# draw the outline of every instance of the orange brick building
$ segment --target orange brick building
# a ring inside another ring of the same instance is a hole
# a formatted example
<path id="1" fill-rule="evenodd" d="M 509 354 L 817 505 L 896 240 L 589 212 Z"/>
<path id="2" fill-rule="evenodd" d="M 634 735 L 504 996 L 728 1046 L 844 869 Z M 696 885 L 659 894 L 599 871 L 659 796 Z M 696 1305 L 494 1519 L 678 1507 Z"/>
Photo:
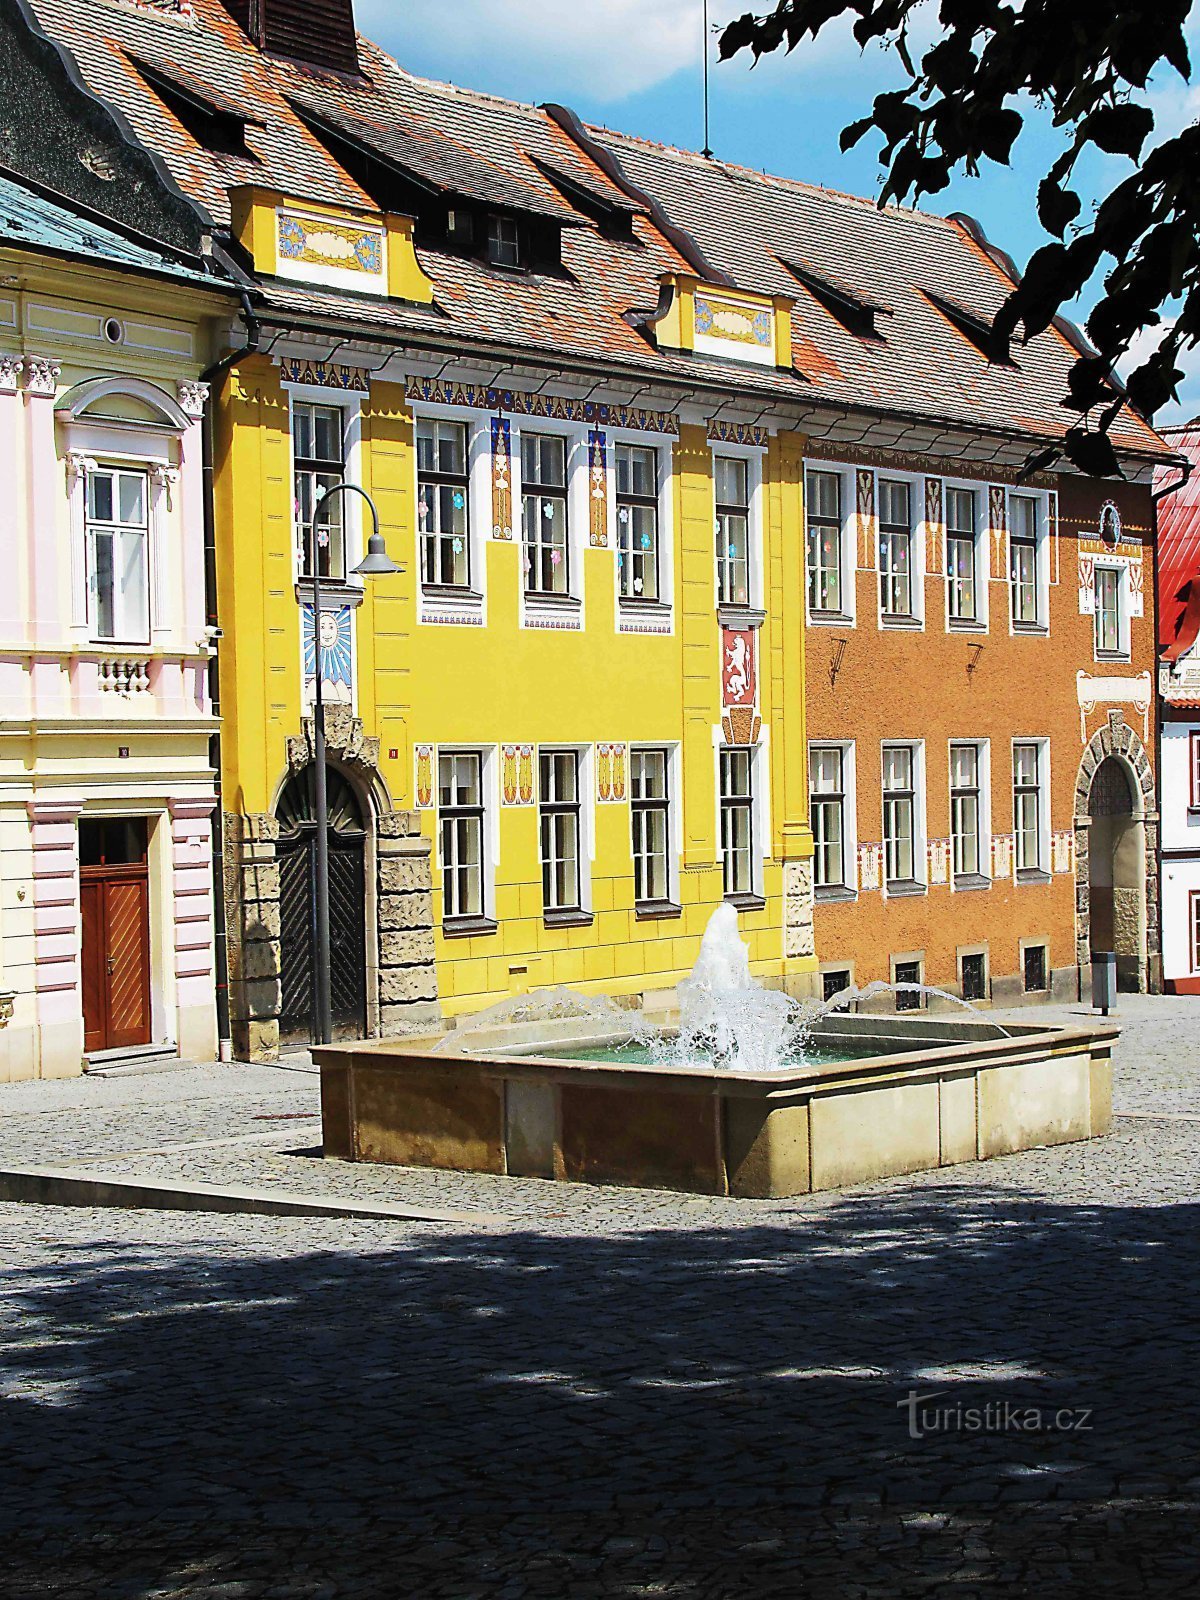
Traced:
<path id="1" fill-rule="evenodd" d="M 846 551 L 842 612 L 831 610 L 810 580 L 807 666 L 811 803 L 817 846 L 815 937 L 827 994 L 850 982 L 915 979 L 977 999 L 1074 998 L 1086 991 L 1091 948 L 1116 949 L 1123 987 L 1157 987 L 1160 963 L 1154 865 L 1158 830 L 1151 765 L 1155 745 L 1153 579 L 1152 507 L 1147 483 L 1094 484 L 1068 475 L 1019 484 L 1012 468 L 878 452 L 846 466 L 846 455 L 809 459 L 810 550 L 821 533 L 817 504 L 830 472 L 856 498 L 854 567 Z M 889 593 L 888 484 L 905 484 L 924 495 L 921 524 L 913 536 L 910 604 Z M 973 522 L 974 564 L 965 550 L 964 530 Z"/>

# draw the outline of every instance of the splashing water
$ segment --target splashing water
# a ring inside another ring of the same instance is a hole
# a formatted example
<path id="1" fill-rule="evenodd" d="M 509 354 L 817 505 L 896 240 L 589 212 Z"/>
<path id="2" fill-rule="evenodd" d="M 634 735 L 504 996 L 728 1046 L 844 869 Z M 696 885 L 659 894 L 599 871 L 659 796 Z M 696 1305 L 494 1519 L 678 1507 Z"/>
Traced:
<path id="1" fill-rule="evenodd" d="M 707 1066 L 717 1070 L 751 1073 L 783 1072 L 804 1063 L 815 1029 L 828 1015 L 884 993 L 912 993 L 951 1002 L 1007 1038 L 1010 1030 L 982 1014 L 968 1001 L 945 990 L 921 983 L 874 981 L 862 988 L 851 985 L 824 1002 L 798 1001 L 777 990 L 767 988 L 751 974 L 748 946 L 739 931 L 736 907 L 724 902 L 709 917 L 694 970 L 678 984 L 679 1020 L 677 1032 L 663 1031 L 637 1010 L 621 1007 L 611 997 L 586 995 L 562 986 L 542 988 L 497 1002 L 461 1024 L 432 1047 L 432 1053 L 469 1049 L 470 1037 L 499 1027 L 577 1021 L 611 1037 L 620 1037 L 645 1051 L 653 1065 L 668 1068 Z M 553 1039 L 544 1042 L 553 1054 Z"/>

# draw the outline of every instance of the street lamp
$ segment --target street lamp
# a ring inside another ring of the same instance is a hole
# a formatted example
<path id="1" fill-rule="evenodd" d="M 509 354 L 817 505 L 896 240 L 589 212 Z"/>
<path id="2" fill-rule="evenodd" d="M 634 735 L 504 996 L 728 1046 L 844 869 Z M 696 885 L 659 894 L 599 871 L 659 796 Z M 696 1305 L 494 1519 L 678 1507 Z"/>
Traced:
<path id="1" fill-rule="evenodd" d="M 328 818 L 323 689 L 320 630 L 321 616 L 320 564 L 318 520 L 328 501 L 349 492 L 361 496 L 370 510 L 373 528 L 365 557 L 352 571 L 367 578 L 402 572 L 402 568 L 387 555 L 376 506 L 365 490 L 354 484 L 340 481 L 325 489 L 314 505 L 311 522 L 313 538 L 313 556 L 314 742 L 316 831 L 316 1043 L 329 1044 L 331 1037 L 331 968 L 329 910 Z"/>

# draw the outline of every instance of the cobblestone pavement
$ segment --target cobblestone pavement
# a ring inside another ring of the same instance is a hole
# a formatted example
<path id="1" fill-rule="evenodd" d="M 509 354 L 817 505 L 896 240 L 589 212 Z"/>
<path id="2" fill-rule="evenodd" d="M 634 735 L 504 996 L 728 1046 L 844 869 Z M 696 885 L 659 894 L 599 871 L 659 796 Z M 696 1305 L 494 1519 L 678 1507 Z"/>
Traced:
<path id="1" fill-rule="evenodd" d="M 409 1596 L 827 1597 L 1185 1595 L 1200 1586 L 1196 1283 L 1200 1280 L 1200 1001 L 1124 1000 L 1114 1136 L 794 1202 L 757 1203 L 328 1165 L 299 1152 L 316 1146 L 315 1080 L 304 1074 L 216 1067 L 86 1083 L 0 1087 L 0 1161 L 49 1162 L 274 1183 L 501 1213 L 500 1227 L 0 1206 L 0 1596 L 118 1600 L 210 1596 L 304 1600 Z"/>

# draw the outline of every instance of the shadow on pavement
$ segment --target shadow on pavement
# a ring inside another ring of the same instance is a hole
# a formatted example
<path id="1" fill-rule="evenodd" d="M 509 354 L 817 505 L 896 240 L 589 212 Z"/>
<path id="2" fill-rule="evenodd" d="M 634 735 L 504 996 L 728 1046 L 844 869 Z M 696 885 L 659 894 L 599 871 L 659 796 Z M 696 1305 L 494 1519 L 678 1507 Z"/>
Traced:
<path id="1" fill-rule="evenodd" d="M 18 1283 L 1 1335 L 4 1400 L 0 1410 L 0 1593 L 6 1596 L 552 1596 L 974 1595 L 1183 1594 L 1199 1580 L 1195 1285 L 1200 1205 L 1082 1207 L 1020 1202 L 1007 1192 L 948 1186 L 853 1198 L 784 1225 L 569 1236 L 357 1233 L 348 1248 L 255 1254 L 251 1245 L 66 1244 Z M 953 1414 L 947 1426 L 910 1437 L 910 1389 Z"/>

